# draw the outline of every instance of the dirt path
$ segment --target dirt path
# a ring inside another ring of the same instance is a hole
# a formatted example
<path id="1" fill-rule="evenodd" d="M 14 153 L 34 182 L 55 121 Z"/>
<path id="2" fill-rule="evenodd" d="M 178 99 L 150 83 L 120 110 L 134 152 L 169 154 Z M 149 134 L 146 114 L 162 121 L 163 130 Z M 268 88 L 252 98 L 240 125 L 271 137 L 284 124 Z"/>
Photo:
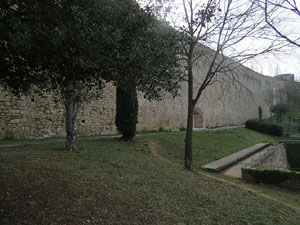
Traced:
<path id="1" fill-rule="evenodd" d="M 165 162 L 173 166 L 176 166 L 176 164 L 175 164 L 169 160 L 163 157 L 158 153 L 159 145 L 154 141 L 150 141 L 147 143 L 151 151 L 152 155 L 159 159 L 160 160 Z"/>
<path id="2" fill-rule="evenodd" d="M 199 171 L 197 171 L 195 172 L 206 177 L 222 182 L 244 189 L 244 190 L 249 191 L 264 198 L 271 200 L 284 205 L 297 211 L 300 212 L 300 208 L 296 206 L 292 205 L 288 203 L 268 195 L 261 193 L 246 185 L 238 184 L 234 182 L 223 179 L 210 174 L 210 173 Z M 154 141 L 150 141 L 149 140 L 148 145 L 151 150 L 152 155 L 156 157 L 156 158 L 165 162 L 173 166 L 174 167 L 179 167 L 176 164 L 165 158 L 160 155 L 158 149 L 159 149 L 159 145 L 155 142 Z"/>

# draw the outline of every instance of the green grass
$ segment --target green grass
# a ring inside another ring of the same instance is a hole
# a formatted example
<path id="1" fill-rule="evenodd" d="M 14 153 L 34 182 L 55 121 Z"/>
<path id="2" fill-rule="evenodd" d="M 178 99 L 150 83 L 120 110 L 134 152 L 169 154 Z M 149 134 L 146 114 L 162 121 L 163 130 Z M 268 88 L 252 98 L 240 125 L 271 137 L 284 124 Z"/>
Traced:
<path id="1" fill-rule="evenodd" d="M 238 151 L 251 146 L 257 143 L 270 143 L 274 144 L 283 138 L 270 135 L 263 134 L 244 128 L 239 128 L 237 129 L 232 129 L 217 131 L 199 131 L 193 132 L 193 142 L 194 150 L 193 155 L 194 165 L 194 169 L 200 169 L 200 167 L 212 161 L 217 160 Z M 184 152 L 184 147 L 185 133 L 167 133 L 169 134 L 159 135 L 155 137 L 155 141 L 160 145 L 161 149 L 161 153 L 163 157 L 166 157 L 172 161 L 178 164 L 183 164 Z M 147 136 L 142 139 L 151 140 L 152 138 L 151 136 Z"/>
<path id="2" fill-rule="evenodd" d="M 167 133 L 163 134 L 139 136 L 133 143 L 125 143 L 113 138 L 80 140 L 78 144 L 79 152 L 63 152 L 64 142 L 59 142 L 31 145 L 27 144 L 19 146 L 0 148 L 0 224 L 130 224 L 268 224 L 299 224 L 300 213 L 279 203 L 269 200 L 238 187 L 203 176 L 195 172 L 189 172 L 181 168 L 183 161 L 178 158 L 182 151 L 184 133 Z M 194 159 L 197 166 L 242 147 L 250 145 L 255 142 L 267 141 L 278 142 L 277 138 L 242 129 L 208 132 L 195 132 L 194 138 L 195 152 Z M 149 148 L 149 141 L 158 143 L 161 147 L 157 151 L 178 166 L 173 166 L 153 156 Z"/>

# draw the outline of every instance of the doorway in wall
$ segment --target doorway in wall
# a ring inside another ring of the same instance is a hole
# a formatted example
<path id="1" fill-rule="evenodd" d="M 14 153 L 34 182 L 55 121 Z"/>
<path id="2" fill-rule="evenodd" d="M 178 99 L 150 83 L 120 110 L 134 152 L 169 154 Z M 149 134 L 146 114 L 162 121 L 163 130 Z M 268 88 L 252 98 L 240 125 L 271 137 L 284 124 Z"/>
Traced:
<path id="1" fill-rule="evenodd" d="M 192 127 L 197 128 L 203 128 L 203 114 L 200 108 L 199 107 L 195 107 L 194 111 L 193 112 L 194 122 L 194 126 Z"/>

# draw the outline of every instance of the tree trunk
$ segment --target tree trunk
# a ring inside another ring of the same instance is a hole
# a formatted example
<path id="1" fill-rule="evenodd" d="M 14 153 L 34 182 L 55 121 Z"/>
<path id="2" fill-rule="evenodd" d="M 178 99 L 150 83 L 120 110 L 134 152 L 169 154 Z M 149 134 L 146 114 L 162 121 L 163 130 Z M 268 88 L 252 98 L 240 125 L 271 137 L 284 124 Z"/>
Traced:
<path id="1" fill-rule="evenodd" d="M 71 151 L 76 150 L 76 142 L 75 138 L 76 136 L 75 125 L 78 111 L 79 107 L 79 102 L 71 98 L 67 97 L 65 102 L 66 112 L 66 149 L 67 151 Z"/>
<path id="2" fill-rule="evenodd" d="M 192 155 L 193 149 L 192 142 L 193 122 L 193 112 L 195 105 L 193 98 L 193 66 L 192 59 L 193 47 L 191 47 L 189 56 L 188 67 L 188 108 L 187 127 L 185 143 L 185 168 L 189 170 L 192 170 Z"/>
<path id="3" fill-rule="evenodd" d="M 192 141 L 193 121 L 193 105 L 189 103 L 188 110 L 187 127 L 185 143 L 185 168 L 189 170 L 192 170 L 192 154 L 193 150 Z"/>

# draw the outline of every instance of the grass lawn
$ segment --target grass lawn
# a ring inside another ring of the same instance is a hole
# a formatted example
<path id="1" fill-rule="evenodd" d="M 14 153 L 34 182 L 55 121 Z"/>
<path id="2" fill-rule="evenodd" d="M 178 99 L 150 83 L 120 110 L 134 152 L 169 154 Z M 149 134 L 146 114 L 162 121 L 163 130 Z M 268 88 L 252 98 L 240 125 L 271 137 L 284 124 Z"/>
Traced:
<path id="1" fill-rule="evenodd" d="M 193 144 L 194 148 L 193 157 L 193 169 L 200 169 L 201 166 L 213 161 L 224 157 L 238 151 L 251 146 L 257 143 L 270 143 L 274 144 L 283 138 L 264 134 L 244 128 L 239 128 L 237 129 L 232 129 L 217 131 L 199 131 L 193 132 Z M 167 158 L 172 161 L 183 166 L 185 133 L 179 133 L 169 133 L 155 137 L 155 141 L 159 144 L 160 148 L 160 152 L 162 156 Z M 151 140 L 154 138 L 151 136 L 142 137 L 143 140 Z M 137 138 L 139 140 L 142 138 Z"/>
<path id="2" fill-rule="evenodd" d="M 238 187 L 202 175 L 196 172 L 188 172 L 182 168 L 183 142 L 185 133 L 162 133 L 164 134 L 139 136 L 133 143 L 125 143 L 113 138 L 81 139 L 78 144 L 79 152 L 64 152 L 64 142 L 56 142 L 32 145 L 26 144 L 18 146 L 4 147 L 3 141 L 0 150 L 0 224 L 103 224 L 267 224 L 299 224 L 300 212 L 277 202 L 267 199 Z M 258 142 L 277 142 L 279 139 L 244 129 L 235 129 L 225 131 L 195 132 L 194 139 L 195 152 L 194 156 L 195 164 L 195 169 L 208 162 Z M 157 153 L 171 161 L 173 165 L 159 159 L 152 154 L 149 145 L 154 142 L 157 144 Z M 6 141 L 5 144 L 14 144 L 14 141 Z"/>

